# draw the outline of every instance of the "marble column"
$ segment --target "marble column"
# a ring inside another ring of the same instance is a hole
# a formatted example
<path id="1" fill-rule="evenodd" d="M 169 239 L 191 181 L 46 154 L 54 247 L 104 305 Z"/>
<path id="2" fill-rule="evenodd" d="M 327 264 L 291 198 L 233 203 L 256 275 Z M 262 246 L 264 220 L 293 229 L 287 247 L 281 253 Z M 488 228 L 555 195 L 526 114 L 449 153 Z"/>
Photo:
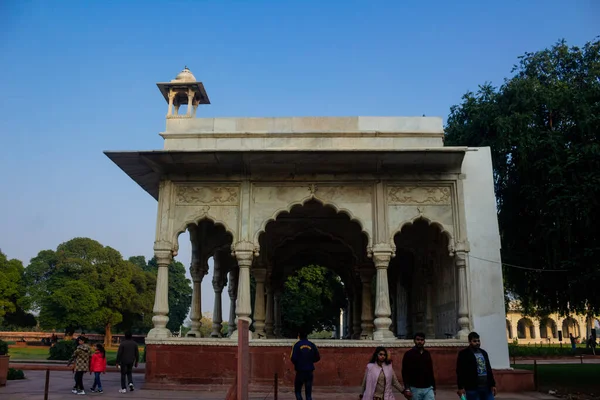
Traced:
<path id="1" fill-rule="evenodd" d="M 467 253 L 464 251 L 456 251 L 455 256 L 455 263 L 457 268 L 458 278 L 459 299 L 458 303 L 458 324 L 460 329 L 456 336 L 458 339 L 467 340 L 470 329 L 470 325 L 468 301 L 467 272 L 466 263 Z"/>
<path id="2" fill-rule="evenodd" d="M 511 329 L 513 340 L 518 339 L 518 323 L 512 323 L 511 321 Z"/>
<path id="3" fill-rule="evenodd" d="M 282 335 L 281 328 L 282 327 L 281 318 L 280 299 L 281 295 L 279 291 L 278 291 L 274 293 L 274 333 L 275 337 L 279 338 Z"/>
<path id="4" fill-rule="evenodd" d="M 533 323 L 533 333 L 534 337 L 531 338 L 533 339 L 539 340 L 541 339 L 540 324 L 538 320 L 534 320 Z"/>
<path id="5" fill-rule="evenodd" d="M 376 292 L 375 321 L 374 319 L 375 331 L 372 339 L 377 340 L 394 339 L 394 336 L 390 329 L 392 322 L 391 317 L 391 311 L 389 295 L 389 288 L 387 270 L 389 263 L 394 254 L 390 245 L 386 243 L 376 244 L 373 248 L 373 259 L 376 269 Z"/>
<path id="6" fill-rule="evenodd" d="M 361 338 L 361 303 L 359 294 L 357 289 L 353 298 L 353 303 L 352 312 L 353 316 L 352 321 L 352 337 L 350 338 L 357 340 Z"/>
<path id="7" fill-rule="evenodd" d="M 236 323 L 241 319 L 247 321 L 250 327 L 252 320 L 250 316 L 252 312 L 251 307 L 250 273 L 250 268 L 252 264 L 254 256 L 256 252 L 254 244 L 248 241 L 240 241 L 234 245 L 234 249 L 233 253 L 237 260 L 239 268 L 238 287 L 236 305 Z M 237 330 L 236 330 L 231 337 L 237 339 Z M 251 337 L 251 332 L 249 334 Z"/>
<path id="8" fill-rule="evenodd" d="M 427 338 L 435 338 L 434 319 L 433 296 L 433 283 L 428 277 L 426 285 L 426 331 L 425 333 Z"/>
<path id="9" fill-rule="evenodd" d="M 273 294 L 270 283 L 267 283 L 266 288 L 266 305 L 265 328 L 265 333 L 267 338 L 273 338 L 274 334 L 274 307 Z"/>
<path id="10" fill-rule="evenodd" d="M 361 321 L 361 332 L 360 339 L 373 339 L 373 310 L 371 300 L 371 282 L 374 270 L 366 269 L 360 272 L 360 277 L 362 285 L 362 298 Z"/>
<path id="11" fill-rule="evenodd" d="M 190 268 L 190 272 L 192 277 L 193 287 L 190 315 L 191 325 L 191 329 L 186 336 L 199 338 L 202 337 L 200 330 L 202 323 L 201 321 L 202 317 L 201 292 L 201 285 L 203 278 L 207 272 L 207 268 L 204 268 L 199 260 L 193 262 Z"/>
<path id="12" fill-rule="evenodd" d="M 352 330 L 353 326 L 352 321 L 353 316 L 352 309 L 352 303 L 351 298 L 348 298 L 348 302 L 344 312 L 345 328 L 344 339 L 351 339 L 352 335 Z"/>
<path id="13" fill-rule="evenodd" d="M 172 91 L 170 91 L 168 97 L 169 101 L 168 106 L 168 111 L 167 116 L 171 116 L 173 112 L 173 103 L 175 95 L 176 94 Z"/>
<path id="14" fill-rule="evenodd" d="M 168 267 L 172 260 L 172 249 L 162 248 L 157 249 L 155 244 L 155 249 L 154 253 L 158 263 L 157 280 L 155 294 L 155 300 L 153 310 L 153 316 L 152 321 L 154 327 L 148 333 L 147 337 L 154 339 L 171 337 L 171 332 L 166 327 L 169 319 L 168 316 L 169 309 L 168 298 Z"/>
<path id="15" fill-rule="evenodd" d="M 187 111 L 187 115 L 190 116 L 192 115 L 193 101 L 194 93 L 190 90 L 188 93 L 188 98 Z"/>
<path id="16" fill-rule="evenodd" d="M 262 339 L 266 338 L 265 327 L 266 312 L 265 305 L 265 287 L 266 269 L 262 268 L 257 268 L 253 270 L 253 274 L 256 284 L 255 292 L 254 315 L 254 333 L 258 339 Z"/>
<path id="17" fill-rule="evenodd" d="M 222 323 L 223 319 L 222 314 L 222 293 L 225 284 L 227 271 L 223 262 L 224 253 L 218 252 L 213 256 L 214 270 L 212 283 L 215 297 L 214 298 L 212 329 L 210 336 L 214 338 L 218 338 L 222 337 Z"/>
<path id="18" fill-rule="evenodd" d="M 229 273 L 228 293 L 230 298 L 230 310 L 228 324 L 228 336 L 232 336 L 233 332 L 237 329 L 235 322 L 236 311 L 237 289 L 239 271 L 238 268 L 233 268 Z"/>
<path id="19" fill-rule="evenodd" d="M 405 288 L 402 284 L 398 283 L 397 286 L 396 297 L 397 297 L 396 301 L 397 327 L 397 335 L 404 339 L 408 339 L 407 323 L 408 311 L 408 305 L 407 292 Z"/>

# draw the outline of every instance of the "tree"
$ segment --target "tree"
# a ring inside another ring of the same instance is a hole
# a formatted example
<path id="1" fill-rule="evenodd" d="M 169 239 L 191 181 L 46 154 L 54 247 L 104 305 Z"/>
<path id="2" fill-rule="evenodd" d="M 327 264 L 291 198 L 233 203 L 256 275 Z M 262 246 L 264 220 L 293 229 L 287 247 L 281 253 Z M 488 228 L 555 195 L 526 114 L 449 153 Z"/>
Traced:
<path id="1" fill-rule="evenodd" d="M 36 322 L 34 317 L 26 312 L 29 309 L 25 298 L 26 290 L 24 279 L 24 268 L 22 262 L 16 259 L 8 259 L 5 254 L 0 251 L 0 326 L 35 326 Z"/>
<path id="2" fill-rule="evenodd" d="M 338 321 L 341 308 L 345 307 L 346 301 L 343 285 L 340 278 L 336 274 L 324 267 L 314 265 L 310 265 L 299 270 L 288 278 L 285 283 L 281 298 L 281 309 L 284 310 L 282 317 L 282 329 L 285 337 L 296 337 L 299 330 L 304 330 L 308 333 L 317 330 L 332 330 Z"/>
<path id="3" fill-rule="evenodd" d="M 105 345 L 110 345 L 112 336 L 112 327 L 123 321 L 123 315 L 150 313 L 151 308 L 146 300 L 148 288 L 153 277 L 132 263 L 124 260 L 119 252 L 88 238 L 75 238 L 58 246 L 57 251 L 47 250 L 41 251 L 31 262 L 25 272 L 31 304 L 39 310 L 40 325 L 44 328 L 65 328 L 67 333 L 72 334 L 76 328 L 103 329 L 105 333 Z"/>
<path id="4" fill-rule="evenodd" d="M 179 261 L 173 260 L 168 267 L 168 276 L 169 288 L 168 292 L 169 310 L 169 320 L 166 327 L 173 332 L 178 331 L 188 315 L 191 305 L 192 289 L 190 280 L 185 277 L 186 270 L 183 264 Z M 144 256 L 136 256 L 129 259 L 129 261 L 141 266 L 145 264 L 144 270 L 153 274 L 155 278 L 158 270 L 158 263 L 154 256 L 146 265 Z M 152 299 L 155 298 L 153 293 Z"/>
<path id="5" fill-rule="evenodd" d="M 527 312 L 580 312 L 597 313 L 600 308 L 600 293 L 597 289 L 600 278 L 600 230 L 596 225 L 600 218 L 600 41 L 596 40 L 582 47 L 568 47 L 564 40 L 548 49 L 523 55 L 513 70 L 513 75 L 497 89 L 486 83 L 475 93 L 466 93 L 461 104 L 451 108 L 446 128 L 446 145 L 491 146 L 499 222 L 501 234 L 503 262 L 525 268 L 504 267 L 508 290 L 518 296 Z"/>

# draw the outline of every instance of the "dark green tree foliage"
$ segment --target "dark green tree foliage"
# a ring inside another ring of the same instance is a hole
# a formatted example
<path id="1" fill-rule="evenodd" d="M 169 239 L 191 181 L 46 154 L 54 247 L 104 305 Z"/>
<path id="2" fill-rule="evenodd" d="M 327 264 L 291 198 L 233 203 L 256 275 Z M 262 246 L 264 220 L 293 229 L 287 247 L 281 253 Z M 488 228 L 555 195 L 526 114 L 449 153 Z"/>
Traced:
<path id="1" fill-rule="evenodd" d="M 123 321 L 123 315 L 151 313 L 151 305 L 146 299 L 146 294 L 152 286 L 153 274 L 147 274 L 137 266 L 123 259 L 120 253 L 89 238 L 75 238 L 58 246 L 57 251 L 47 250 L 41 251 L 37 257 L 33 258 L 25 273 L 31 306 L 39 311 L 39 322 L 43 329 L 64 329 L 69 333 L 78 328 L 105 330 L 105 343 L 110 343 L 112 326 Z"/>
<path id="2" fill-rule="evenodd" d="M 26 296 L 26 286 L 24 278 L 24 274 L 25 270 L 21 261 L 14 259 L 8 259 L 5 254 L 0 251 L 0 326 L 5 328 L 16 327 L 30 327 L 36 325 L 35 317 L 25 311 L 29 308 Z"/>
<path id="3" fill-rule="evenodd" d="M 526 312 L 550 312 L 585 311 L 596 313 L 600 311 L 600 231 L 598 224 L 600 217 L 600 41 L 596 40 L 581 48 L 568 46 L 563 40 L 549 49 L 523 55 L 513 70 L 514 75 L 497 88 L 485 83 L 477 92 L 464 94 L 462 104 L 452 107 L 446 128 L 446 145 L 491 146 L 502 243 L 502 256 L 505 263 L 537 269 L 544 272 L 505 267 L 504 271 L 508 289 L 522 300 Z M 545 272 L 559 270 L 567 272 Z"/>
<path id="4" fill-rule="evenodd" d="M 166 327 L 172 331 L 179 331 L 180 327 L 183 323 L 189 312 L 191 304 L 192 289 L 190 280 L 185 277 L 186 270 L 184 265 L 180 261 L 173 260 L 169 266 L 168 280 L 169 282 L 169 315 L 169 321 Z M 157 261 L 154 257 L 147 262 L 146 270 L 156 275 L 158 267 Z M 133 262 L 141 263 L 141 259 L 138 259 Z"/>
<path id="5" fill-rule="evenodd" d="M 304 330 L 308 333 L 323 330 L 332 330 L 338 320 L 341 308 L 345 307 L 346 301 L 343 285 L 340 278 L 333 272 L 321 266 L 311 265 L 299 270 L 288 278 L 285 283 L 281 298 L 282 320 L 282 328 L 284 336 L 295 338 L 299 330 Z"/>

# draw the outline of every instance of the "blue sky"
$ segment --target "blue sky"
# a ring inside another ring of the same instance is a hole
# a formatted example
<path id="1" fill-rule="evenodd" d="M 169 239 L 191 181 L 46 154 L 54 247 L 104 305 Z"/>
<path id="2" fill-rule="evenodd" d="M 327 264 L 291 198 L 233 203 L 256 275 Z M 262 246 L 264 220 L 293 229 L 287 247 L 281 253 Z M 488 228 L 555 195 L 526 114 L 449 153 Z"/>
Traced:
<path id="1" fill-rule="evenodd" d="M 161 1 L 59 1 L 0 1 L 0 81 L 3 92 L 0 98 L 0 248 L 11 258 L 21 259 L 25 264 L 42 249 L 53 248 L 75 236 L 87 236 L 118 249 L 126 257 L 139 254 L 152 256 L 157 203 L 104 156 L 102 150 L 145 150 L 161 148 L 167 105 L 154 83 L 172 79 L 186 64 L 205 86 L 213 104 L 198 109 L 198 116 L 335 116 L 363 115 L 386 116 L 447 116 L 451 105 L 459 103 L 462 94 L 487 81 L 500 85 L 522 53 L 548 47 L 563 37 L 572 45 L 581 45 L 599 35 L 600 2 L 592 0 L 552 1 L 419 1 Z M 211 273 L 203 283 L 203 311 L 212 311 Z M 179 260 L 189 265 L 188 235 L 182 235 Z"/>

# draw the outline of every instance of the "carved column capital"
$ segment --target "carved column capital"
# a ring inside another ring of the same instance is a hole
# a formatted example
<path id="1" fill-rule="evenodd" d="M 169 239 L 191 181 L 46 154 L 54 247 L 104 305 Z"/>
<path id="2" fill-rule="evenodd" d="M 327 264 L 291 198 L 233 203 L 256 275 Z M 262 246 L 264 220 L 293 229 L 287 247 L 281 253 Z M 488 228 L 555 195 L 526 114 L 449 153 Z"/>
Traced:
<path id="1" fill-rule="evenodd" d="M 197 281 L 201 282 L 202 281 L 204 276 L 207 275 L 208 271 L 208 266 L 206 263 L 198 262 L 192 262 L 190 269 L 190 274 L 192 278 L 193 281 Z"/>
<path id="2" fill-rule="evenodd" d="M 239 267 L 250 267 L 255 256 L 257 257 L 259 254 L 258 246 L 253 243 L 249 241 L 241 241 L 232 245 L 232 256 L 236 257 Z"/>
<path id="3" fill-rule="evenodd" d="M 266 279 L 267 271 L 266 269 L 262 268 L 256 268 L 252 270 L 252 274 L 257 282 L 261 282 L 264 283 Z"/>
<path id="4" fill-rule="evenodd" d="M 395 256 L 395 248 L 388 243 L 378 243 L 372 247 L 370 256 L 372 257 L 376 268 L 378 269 L 383 268 L 387 268 L 391 259 Z"/>
<path id="5" fill-rule="evenodd" d="M 371 268 L 367 269 L 368 268 L 364 268 L 360 270 L 359 269 L 359 274 L 361 282 L 361 283 L 365 284 L 366 283 L 370 284 L 373 277 L 375 273 L 375 270 Z"/>
<path id="6" fill-rule="evenodd" d="M 456 251 L 455 254 L 455 263 L 458 268 L 465 268 L 466 266 L 466 262 L 468 255 L 468 253 L 464 251 Z"/>

